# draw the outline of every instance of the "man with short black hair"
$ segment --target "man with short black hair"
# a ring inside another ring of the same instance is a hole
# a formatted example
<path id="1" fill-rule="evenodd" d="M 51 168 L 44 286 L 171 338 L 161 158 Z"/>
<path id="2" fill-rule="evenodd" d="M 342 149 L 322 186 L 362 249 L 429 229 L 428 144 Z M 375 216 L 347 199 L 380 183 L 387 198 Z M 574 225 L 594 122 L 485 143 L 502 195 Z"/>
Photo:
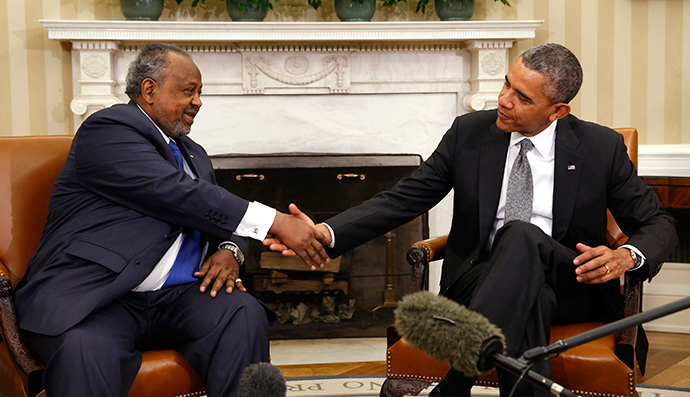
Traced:
<path id="1" fill-rule="evenodd" d="M 627 272 L 641 279 L 651 279 L 660 269 L 663 261 L 677 243 L 674 221 L 662 208 L 655 193 L 642 182 L 627 154 L 622 136 L 609 128 L 582 121 L 571 115 L 569 103 L 577 93 L 582 82 L 582 70 L 576 57 L 566 47 L 551 43 L 533 47 L 520 56 L 507 75 L 498 99 L 498 109 L 467 114 L 457 118 L 434 152 L 411 176 L 400 181 L 391 189 L 316 226 L 333 240 L 335 247 L 326 251 L 335 257 L 428 211 L 453 190 L 454 207 L 452 224 L 446 246 L 440 286 L 442 294 L 485 316 L 502 330 L 506 338 L 507 354 L 516 358 L 529 348 L 548 345 L 551 324 L 614 320 L 622 317 L 622 302 L 618 278 Z M 429 395 L 446 397 L 469 396 L 474 380 L 453 369 Z M 620 249 L 611 249 L 606 237 L 607 207 L 630 240 Z M 501 396 L 509 396 L 516 378 L 498 368 Z M 513 396 L 549 395 L 522 381 Z M 550 378 L 551 372 L 549 362 L 536 364 L 535 369 Z M 286 249 L 276 239 L 264 241 L 275 250 Z M 294 205 L 291 212 L 308 220 Z"/>

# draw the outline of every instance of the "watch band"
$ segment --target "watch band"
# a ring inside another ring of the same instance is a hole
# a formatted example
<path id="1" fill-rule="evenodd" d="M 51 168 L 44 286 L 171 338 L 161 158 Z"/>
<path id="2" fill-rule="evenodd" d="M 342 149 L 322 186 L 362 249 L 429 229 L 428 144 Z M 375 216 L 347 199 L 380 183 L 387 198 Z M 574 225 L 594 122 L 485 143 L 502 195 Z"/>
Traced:
<path id="1" fill-rule="evenodd" d="M 245 260 L 244 255 L 241 250 L 237 245 L 237 244 L 231 241 L 226 241 L 219 244 L 218 249 L 224 249 L 228 250 L 232 252 L 235 259 L 238 263 L 239 267 L 243 265 Z"/>
<path id="2" fill-rule="evenodd" d="M 633 269 L 638 268 L 642 263 L 642 257 L 635 252 L 633 249 L 630 250 L 631 256 L 634 262 L 634 266 Z"/>

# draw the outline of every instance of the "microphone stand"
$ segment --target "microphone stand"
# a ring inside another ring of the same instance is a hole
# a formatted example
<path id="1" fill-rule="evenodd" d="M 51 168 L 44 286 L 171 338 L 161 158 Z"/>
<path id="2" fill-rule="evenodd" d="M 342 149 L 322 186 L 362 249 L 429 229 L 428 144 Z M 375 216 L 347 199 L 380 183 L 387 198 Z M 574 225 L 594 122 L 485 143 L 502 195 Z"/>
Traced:
<path id="1" fill-rule="evenodd" d="M 519 358 L 528 362 L 541 361 L 569 349 L 624 330 L 665 316 L 686 309 L 690 307 L 690 297 L 687 297 L 629 317 L 621 319 L 597 328 L 569 338 L 559 340 L 546 347 L 542 346 L 531 349 L 526 352 Z"/>
<path id="2" fill-rule="evenodd" d="M 565 397 L 577 397 L 573 392 L 548 378 L 530 369 L 531 365 L 521 360 L 503 355 L 503 344 L 498 337 L 493 337 L 483 342 L 481 347 L 477 367 L 481 372 L 489 371 L 495 366 L 501 367 L 517 377 L 522 378 L 535 385 L 548 391 L 553 395 Z"/>

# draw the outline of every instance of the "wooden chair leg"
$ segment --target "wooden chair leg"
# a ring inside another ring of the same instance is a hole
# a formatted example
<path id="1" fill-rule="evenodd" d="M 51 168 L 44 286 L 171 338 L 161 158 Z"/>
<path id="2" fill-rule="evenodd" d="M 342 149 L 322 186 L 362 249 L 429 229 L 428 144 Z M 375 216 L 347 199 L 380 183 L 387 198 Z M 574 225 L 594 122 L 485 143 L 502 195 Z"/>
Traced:
<path id="1" fill-rule="evenodd" d="M 380 393 L 380 397 L 401 397 L 407 395 L 416 396 L 423 390 L 428 387 L 432 383 L 421 381 L 403 379 L 387 378 L 382 385 Z"/>

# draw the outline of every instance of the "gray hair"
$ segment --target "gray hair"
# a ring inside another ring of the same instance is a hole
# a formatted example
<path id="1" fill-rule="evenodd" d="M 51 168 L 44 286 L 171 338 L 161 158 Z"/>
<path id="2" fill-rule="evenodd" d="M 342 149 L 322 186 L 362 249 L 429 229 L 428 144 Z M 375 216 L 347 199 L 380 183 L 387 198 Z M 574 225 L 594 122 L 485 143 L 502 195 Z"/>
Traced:
<path id="1" fill-rule="evenodd" d="M 546 43 L 531 48 L 523 53 L 521 57 L 524 66 L 547 77 L 549 81 L 543 88 L 544 93 L 552 103 L 569 103 L 577 94 L 582 84 L 583 74 L 581 66 L 577 58 L 572 52 L 562 45 L 553 43 Z"/>
<path id="2" fill-rule="evenodd" d="M 188 53 L 183 50 L 179 47 L 171 44 L 157 43 L 153 43 L 147 45 L 141 49 L 134 61 L 130 64 L 126 78 L 126 87 L 125 92 L 131 100 L 141 95 L 141 84 L 145 79 L 150 78 L 162 85 L 165 79 L 164 72 L 168 65 L 167 56 L 168 52 L 174 51 L 189 57 Z"/>

